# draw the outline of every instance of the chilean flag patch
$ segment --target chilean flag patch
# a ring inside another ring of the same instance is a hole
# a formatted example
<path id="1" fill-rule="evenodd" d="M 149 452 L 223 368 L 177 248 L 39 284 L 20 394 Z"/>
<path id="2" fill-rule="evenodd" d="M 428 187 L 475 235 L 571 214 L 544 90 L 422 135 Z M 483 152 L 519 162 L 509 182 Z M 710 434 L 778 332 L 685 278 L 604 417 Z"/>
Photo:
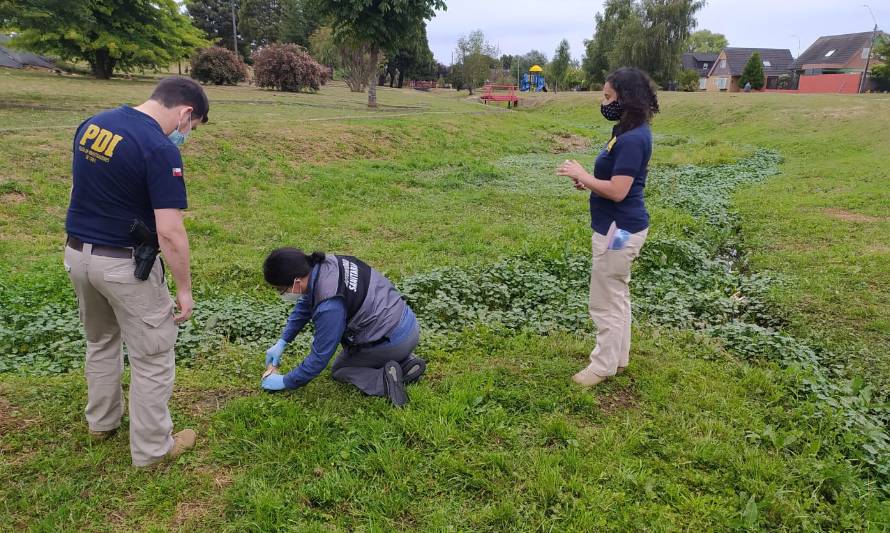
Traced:
<path id="1" fill-rule="evenodd" d="M 183 175 L 182 169 L 180 168 L 173 168 L 172 171 L 172 175 L 175 177 L 182 177 Z"/>

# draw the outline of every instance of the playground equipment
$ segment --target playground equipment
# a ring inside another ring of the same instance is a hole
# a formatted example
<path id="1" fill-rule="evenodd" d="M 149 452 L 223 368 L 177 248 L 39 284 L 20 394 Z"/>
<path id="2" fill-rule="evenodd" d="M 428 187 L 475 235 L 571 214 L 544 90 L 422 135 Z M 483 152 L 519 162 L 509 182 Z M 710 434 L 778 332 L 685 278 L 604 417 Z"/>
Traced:
<path id="1" fill-rule="evenodd" d="M 543 73 L 543 68 L 538 65 L 534 65 L 530 68 L 528 73 L 524 74 L 520 84 L 520 92 L 526 92 L 530 91 L 537 92 L 547 92 L 546 82 Z"/>
<path id="2" fill-rule="evenodd" d="M 519 106 L 519 98 L 516 94 L 516 86 L 512 85 L 501 85 L 485 84 L 482 96 L 480 97 L 483 103 L 487 104 L 491 101 L 497 102 L 506 100 L 508 108 Z"/>

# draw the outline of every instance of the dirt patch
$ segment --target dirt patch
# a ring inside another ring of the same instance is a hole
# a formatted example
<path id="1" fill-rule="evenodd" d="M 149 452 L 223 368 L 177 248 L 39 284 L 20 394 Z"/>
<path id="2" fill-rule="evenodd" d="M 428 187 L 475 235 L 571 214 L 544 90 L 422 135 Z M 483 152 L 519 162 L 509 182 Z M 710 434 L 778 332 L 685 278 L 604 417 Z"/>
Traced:
<path id="1" fill-rule="evenodd" d="M 882 222 L 890 220 L 890 217 L 876 217 L 853 212 L 844 209 L 834 208 L 830 208 L 823 211 L 829 217 L 839 220 L 851 222 Z"/>
<path id="2" fill-rule="evenodd" d="M 228 401 L 234 398 L 249 396 L 257 394 L 256 390 L 242 389 L 205 390 L 185 388 L 176 388 L 173 394 L 172 403 L 192 416 L 201 416 L 211 414 L 223 408 Z"/>
<path id="3" fill-rule="evenodd" d="M 551 136 L 551 144 L 550 153 L 557 154 L 565 153 L 584 152 L 590 149 L 591 145 L 589 138 L 567 133 L 562 133 Z"/>
<path id="4" fill-rule="evenodd" d="M 614 391 L 610 391 L 608 395 L 600 396 L 597 397 L 600 409 L 606 416 L 610 416 L 615 413 L 635 408 L 639 403 L 639 397 L 632 383 Z"/>
<path id="5" fill-rule="evenodd" d="M 30 419 L 22 418 L 22 414 L 4 398 L 0 395 L 0 434 L 4 434 L 13 431 L 21 431 L 37 422 L 37 419 Z"/>
<path id="6" fill-rule="evenodd" d="M 0 194 L 0 204 L 20 204 L 26 201 L 27 197 L 24 193 L 18 192 L 10 192 L 6 193 Z"/>

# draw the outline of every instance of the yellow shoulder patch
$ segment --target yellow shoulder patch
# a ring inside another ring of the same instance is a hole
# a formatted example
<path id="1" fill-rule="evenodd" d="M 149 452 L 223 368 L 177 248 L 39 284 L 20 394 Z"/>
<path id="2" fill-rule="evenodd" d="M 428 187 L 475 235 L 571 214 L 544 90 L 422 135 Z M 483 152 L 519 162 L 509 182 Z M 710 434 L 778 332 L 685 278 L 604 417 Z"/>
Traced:
<path id="1" fill-rule="evenodd" d="M 607 145 L 607 151 L 610 152 L 616 143 L 617 141 L 617 137 L 612 137 L 612 138 Z"/>

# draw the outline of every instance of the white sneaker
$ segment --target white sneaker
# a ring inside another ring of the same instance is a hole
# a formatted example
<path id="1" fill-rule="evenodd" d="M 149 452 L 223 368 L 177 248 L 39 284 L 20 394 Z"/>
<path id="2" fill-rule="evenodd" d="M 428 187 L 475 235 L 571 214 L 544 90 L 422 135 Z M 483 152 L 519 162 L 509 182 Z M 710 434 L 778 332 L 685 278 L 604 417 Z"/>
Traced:
<path id="1" fill-rule="evenodd" d="M 585 387 L 591 387 L 599 384 L 606 380 L 608 377 L 598 375 L 588 367 L 573 375 L 572 379 L 574 382 Z"/>

